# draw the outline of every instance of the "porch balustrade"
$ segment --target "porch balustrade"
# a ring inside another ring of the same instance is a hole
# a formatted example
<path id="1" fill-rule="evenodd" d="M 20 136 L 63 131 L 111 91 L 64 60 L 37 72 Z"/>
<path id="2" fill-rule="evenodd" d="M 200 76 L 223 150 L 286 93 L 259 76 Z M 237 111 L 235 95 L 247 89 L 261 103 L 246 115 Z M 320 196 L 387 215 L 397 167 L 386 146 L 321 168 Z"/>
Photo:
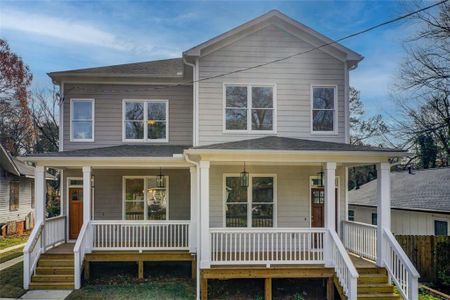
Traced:
<path id="1" fill-rule="evenodd" d="M 262 264 L 266 265 L 275 264 L 313 264 L 324 263 L 324 248 L 326 229 L 322 228 L 210 228 L 210 235 L 211 264 L 215 265 L 236 264 Z"/>
<path id="2" fill-rule="evenodd" d="M 368 224 L 350 221 L 343 221 L 343 241 L 346 249 L 355 254 L 368 259 L 375 261 L 377 256 L 377 226 Z"/>

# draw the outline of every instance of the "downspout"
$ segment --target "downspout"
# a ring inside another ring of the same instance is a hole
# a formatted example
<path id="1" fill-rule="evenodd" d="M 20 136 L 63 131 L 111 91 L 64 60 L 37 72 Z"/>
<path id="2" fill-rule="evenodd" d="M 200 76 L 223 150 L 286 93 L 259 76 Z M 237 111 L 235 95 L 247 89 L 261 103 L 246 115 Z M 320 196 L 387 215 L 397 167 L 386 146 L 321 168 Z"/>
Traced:
<path id="1" fill-rule="evenodd" d="M 183 154 L 186 161 L 190 163 L 195 165 L 197 170 L 196 175 L 197 179 L 196 181 L 197 189 L 196 187 L 197 193 L 197 222 L 196 226 L 197 236 L 197 243 L 196 266 L 196 300 L 200 299 L 200 261 L 199 259 L 201 250 L 200 231 L 200 178 L 200 174 L 199 163 L 194 161 L 189 158 L 187 154 Z"/>
<path id="2" fill-rule="evenodd" d="M 197 75 L 196 68 L 196 64 L 190 63 L 183 57 L 183 62 L 187 65 L 192 67 L 193 71 L 193 146 L 197 146 L 197 124 L 196 126 L 197 120 L 197 93 L 197 84 L 196 73 Z"/>

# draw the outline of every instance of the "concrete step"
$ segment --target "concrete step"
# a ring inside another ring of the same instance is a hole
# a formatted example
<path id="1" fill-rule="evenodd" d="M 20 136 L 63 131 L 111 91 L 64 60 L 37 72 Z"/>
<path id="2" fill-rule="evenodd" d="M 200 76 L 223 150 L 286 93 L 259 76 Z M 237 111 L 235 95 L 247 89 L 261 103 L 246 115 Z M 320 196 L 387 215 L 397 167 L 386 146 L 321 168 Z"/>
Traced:
<path id="1" fill-rule="evenodd" d="M 64 274 L 58 275 L 52 274 L 48 274 L 50 275 L 34 275 L 32 278 L 32 282 L 43 282 L 41 283 L 48 282 L 46 283 L 60 282 L 73 283 L 74 281 L 74 275 Z"/>
<path id="2" fill-rule="evenodd" d="M 50 274 L 59 275 L 73 275 L 74 273 L 74 269 L 73 265 L 69 267 L 50 267 L 52 266 L 38 267 L 36 269 L 36 274 L 41 275 L 52 275 Z"/>
<path id="3" fill-rule="evenodd" d="M 44 290 L 53 289 L 57 290 L 66 289 L 74 289 L 74 284 L 72 283 L 59 282 L 47 283 L 35 282 L 31 282 L 29 287 L 30 289 L 39 290 Z"/>
<path id="4" fill-rule="evenodd" d="M 374 283 L 370 284 L 359 284 L 358 287 L 358 294 L 362 294 L 379 293 L 394 293 L 394 288 L 393 286 L 386 283 Z"/>
<path id="5" fill-rule="evenodd" d="M 59 267 L 70 266 L 74 267 L 74 261 L 69 259 L 39 259 L 38 263 L 38 267 L 51 266 Z"/>
<path id="6" fill-rule="evenodd" d="M 399 300 L 403 299 L 399 295 L 392 293 L 377 293 L 359 294 L 358 292 L 358 300 Z"/>
<path id="7" fill-rule="evenodd" d="M 381 274 L 375 273 L 377 274 L 359 274 L 358 282 L 358 286 L 360 284 L 381 283 L 388 283 L 388 278 L 385 274 Z"/>

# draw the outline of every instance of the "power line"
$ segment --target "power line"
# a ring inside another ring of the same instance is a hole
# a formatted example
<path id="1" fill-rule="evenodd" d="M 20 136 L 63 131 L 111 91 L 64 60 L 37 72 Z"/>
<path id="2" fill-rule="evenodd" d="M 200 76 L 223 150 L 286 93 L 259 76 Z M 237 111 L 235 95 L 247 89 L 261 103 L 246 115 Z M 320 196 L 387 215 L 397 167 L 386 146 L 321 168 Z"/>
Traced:
<path id="1" fill-rule="evenodd" d="M 199 79 L 195 80 L 188 81 L 181 83 L 173 85 L 166 85 L 158 87 L 153 87 L 152 90 L 166 89 L 164 88 L 183 86 L 207 80 L 223 77 L 225 76 L 243 72 L 254 69 L 269 65 L 275 63 L 287 60 L 291 58 L 309 53 L 314 51 L 340 42 L 351 38 L 371 31 L 376 29 L 399 21 L 407 18 L 414 15 L 445 3 L 450 0 L 444 0 L 439 2 L 422 8 L 398 17 L 389 20 L 370 27 L 351 34 L 345 36 L 336 40 L 314 47 L 311 49 L 293 54 L 285 57 L 273 60 L 263 63 L 259 64 L 249 67 L 243 68 L 228 72 Z"/>

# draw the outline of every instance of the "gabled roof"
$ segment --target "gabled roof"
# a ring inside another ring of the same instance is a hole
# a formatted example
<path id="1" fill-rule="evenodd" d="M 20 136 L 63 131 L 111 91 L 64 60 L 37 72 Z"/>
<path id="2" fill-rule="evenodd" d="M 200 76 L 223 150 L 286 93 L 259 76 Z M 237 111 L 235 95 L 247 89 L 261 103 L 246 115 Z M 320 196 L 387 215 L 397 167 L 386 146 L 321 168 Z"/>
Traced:
<path id="1" fill-rule="evenodd" d="M 183 78 L 184 74 L 184 64 L 182 58 L 175 58 L 171 59 L 159 60 L 115 65 L 91 68 L 79 69 L 55 72 L 47 73 L 54 81 L 58 81 L 62 78 L 95 77 L 107 78 L 110 77 L 157 78 Z"/>
<path id="2" fill-rule="evenodd" d="M 182 155 L 184 150 L 191 146 L 175 145 L 119 145 L 117 146 L 103 147 L 87 149 L 83 149 L 48 153 L 44 153 L 29 155 L 26 157 L 47 157 L 51 158 L 80 157 L 90 157 L 88 158 L 97 157 L 138 157 L 172 157 L 178 154 Z"/>
<path id="3" fill-rule="evenodd" d="M 333 43 L 333 40 L 307 26 L 291 18 L 277 10 L 272 10 L 267 13 L 249 21 L 211 39 L 196 46 L 184 52 L 183 55 L 189 57 L 189 56 L 196 57 L 201 55 L 201 51 L 206 48 L 232 37 L 243 32 L 247 31 L 251 28 L 264 23 L 270 23 L 276 21 L 280 21 L 289 25 L 299 32 L 304 33 L 316 39 L 318 43 L 313 46 L 318 46 L 331 43 L 333 44 L 321 48 L 325 50 L 328 48 L 334 48 L 346 55 L 346 60 L 352 62 L 355 64 L 363 59 L 363 56 L 344 46 L 338 43 Z"/>
<path id="4" fill-rule="evenodd" d="M 26 164 L 23 162 L 11 156 L 5 148 L 0 144 L 0 164 L 3 169 L 12 174 L 16 176 L 34 177 L 34 167 Z M 54 176 L 47 173 L 47 177 L 50 179 L 54 179 Z"/>
<path id="5" fill-rule="evenodd" d="M 391 173 L 391 207 L 399 209 L 450 212 L 450 167 L 445 168 L 441 168 L 421 170 L 414 170 L 411 175 L 408 171 Z M 377 207 L 377 179 L 363 185 L 359 189 L 349 191 L 349 204 L 354 205 Z"/>
<path id="6" fill-rule="evenodd" d="M 201 146 L 195 147 L 192 149 L 219 150 L 262 150 L 285 151 L 341 151 L 385 152 L 392 153 L 393 152 L 406 152 L 406 151 L 395 149 L 353 145 L 344 143 L 329 142 L 292 138 L 273 136 L 267 136 L 267 137 L 223 143 Z"/>

